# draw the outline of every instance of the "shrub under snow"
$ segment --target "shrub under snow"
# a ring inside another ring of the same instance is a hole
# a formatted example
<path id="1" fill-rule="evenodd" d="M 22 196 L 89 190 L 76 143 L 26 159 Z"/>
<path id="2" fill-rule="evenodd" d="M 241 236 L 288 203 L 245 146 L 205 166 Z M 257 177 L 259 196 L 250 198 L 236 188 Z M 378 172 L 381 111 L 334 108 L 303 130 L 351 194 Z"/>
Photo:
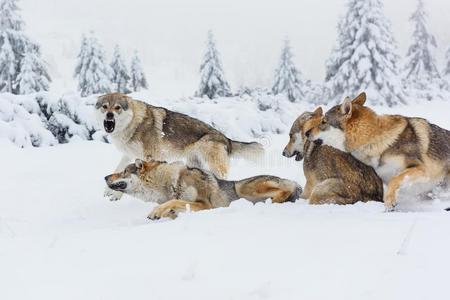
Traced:
<path id="1" fill-rule="evenodd" d="M 93 115 L 93 107 L 96 97 L 82 98 L 76 95 L 65 95 L 60 98 L 45 92 L 27 95 L 0 94 L 0 139 L 9 141 L 20 147 L 30 147 L 51 146 L 61 143 L 66 143 L 76 137 L 87 140 L 96 139 L 105 140 L 104 135 L 98 131 Z"/>

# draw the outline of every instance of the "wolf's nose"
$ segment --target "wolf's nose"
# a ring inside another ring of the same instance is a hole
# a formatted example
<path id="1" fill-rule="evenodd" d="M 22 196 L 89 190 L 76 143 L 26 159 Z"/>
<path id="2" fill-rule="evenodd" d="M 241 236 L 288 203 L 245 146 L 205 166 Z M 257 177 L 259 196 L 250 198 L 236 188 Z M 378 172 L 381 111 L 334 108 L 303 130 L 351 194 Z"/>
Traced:
<path id="1" fill-rule="evenodd" d="M 114 114 L 112 112 L 108 112 L 106 115 L 106 117 L 109 121 L 110 120 L 114 118 Z"/>
<path id="2" fill-rule="evenodd" d="M 283 156 L 288 157 L 288 154 L 286 149 L 284 149 L 282 153 Z"/>
<path id="3" fill-rule="evenodd" d="M 109 176 L 106 176 L 104 177 L 105 181 L 108 181 Z"/>

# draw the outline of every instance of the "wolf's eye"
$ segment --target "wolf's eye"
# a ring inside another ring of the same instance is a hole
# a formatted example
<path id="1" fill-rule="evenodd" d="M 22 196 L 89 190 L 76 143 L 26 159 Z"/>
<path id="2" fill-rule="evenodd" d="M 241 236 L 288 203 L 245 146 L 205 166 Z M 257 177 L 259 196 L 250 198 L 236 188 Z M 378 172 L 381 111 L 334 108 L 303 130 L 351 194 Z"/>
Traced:
<path id="1" fill-rule="evenodd" d="M 109 107 L 105 104 L 103 104 L 102 107 L 103 109 L 107 109 Z"/>
<path id="2" fill-rule="evenodd" d="M 120 106 L 116 106 L 113 108 L 117 111 L 121 109 L 121 107 Z"/>

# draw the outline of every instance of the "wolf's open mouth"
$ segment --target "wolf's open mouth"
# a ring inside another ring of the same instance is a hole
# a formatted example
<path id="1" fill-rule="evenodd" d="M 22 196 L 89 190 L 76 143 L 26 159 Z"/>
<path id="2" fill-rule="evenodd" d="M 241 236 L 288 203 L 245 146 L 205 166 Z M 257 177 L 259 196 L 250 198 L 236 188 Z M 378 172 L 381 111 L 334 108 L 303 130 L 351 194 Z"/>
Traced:
<path id="1" fill-rule="evenodd" d="M 104 128 L 107 133 L 112 133 L 114 131 L 115 127 L 115 120 L 104 120 Z"/>
<path id="2" fill-rule="evenodd" d="M 125 190 L 127 186 L 127 183 L 122 181 L 121 182 L 113 183 L 109 185 L 110 188 L 114 190 Z"/>

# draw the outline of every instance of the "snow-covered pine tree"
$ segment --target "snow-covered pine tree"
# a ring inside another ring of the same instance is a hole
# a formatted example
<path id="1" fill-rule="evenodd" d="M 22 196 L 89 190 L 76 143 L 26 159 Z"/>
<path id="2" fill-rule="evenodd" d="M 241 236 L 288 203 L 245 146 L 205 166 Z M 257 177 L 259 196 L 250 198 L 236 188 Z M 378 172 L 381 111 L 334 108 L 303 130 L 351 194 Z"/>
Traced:
<path id="1" fill-rule="evenodd" d="M 289 40 L 286 39 L 281 53 L 279 65 L 275 72 L 275 77 L 274 84 L 272 88 L 272 91 L 275 95 L 280 94 L 285 94 L 291 102 L 299 101 L 305 97 L 305 84 L 301 78 L 301 73 L 295 66 L 293 60 L 293 56 L 292 51 Z"/>
<path id="2" fill-rule="evenodd" d="M 132 91 L 137 92 L 141 90 L 142 89 L 148 89 L 148 85 L 147 81 L 146 76 L 142 68 L 140 59 L 139 59 L 137 51 L 135 51 L 131 61 L 130 75 L 130 79 L 131 87 Z"/>
<path id="3" fill-rule="evenodd" d="M 16 72 L 16 67 L 15 56 L 7 35 L 6 33 L 3 33 L 1 37 L 0 58 L 0 92 L 7 92 L 12 93 L 13 89 Z"/>
<path id="4" fill-rule="evenodd" d="M 217 97 L 226 97 L 231 95 L 231 90 L 229 85 L 225 78 L 224 73 L 220 59 L 220 55 L 217 49 L 214 37 L 212 31 L 208 31 L 207 48 L 203 58 L 200 68 L 200 72 L 201 80 L 200 85 L 195 95 L 198 97 L 202 97 L 205 95 L 211 99 Z"/>
<path id="5" fill-rule="evenodd" d="M 442 73 L 446 80 L 447 79 L 450 83 L 450 48 L 449 48 L 446 53 L 445 58 L 445 65 Z"/>
<path id="6" fill-rule="evenodd" d="M 399 57 L 395 40 L 390 30 L 390 23 L 383 12 L 383 5 L 381 0 L 349 0 L 346 14 L 338 25 L 338 35 L 337 44 L 326 64 L 326 81 L 331 93 L 332 101 L 341 101 L 346 96 L 355 96 L 362 91 L 366 91 L 372 104 L 393 106 L 397 104 L 406 102 L 406 95 L 402 85 L 398 70 Z"/>
<path id="7" fill-rule="evenodd" d="M 0 91 L 7 91 L 18 94 L 21 90 L 20 84 L 17 79 L 21 69 L 23 59 L 27 56 L 27 52 L 31 50 L 33 57 L 33 62 L 35 69 L 36 80 L 41 83 L 40 90 L 48 90 L 48 83 L 51 79 L 46 68 L 45 62 L 42 60 L 39 46 L 28 38 L 23 31 L 24 23 L 19 13 L 19 9 L 17 5 L 17 0 L 0 0 L 0 49 L 5 50 L 6 54 L 2 54 L 3 63 L 7 62 L 7 65 L 1 65 L 3 72 L 0 79 Z M 12 72 L 11 61 L 14 57 L 14 72 Z M 7 69 L 8 76 L 4 76 Z M 36 78 L 40 76 L 44 78 Z M 12 51 L 13 56 L 10 55 Z"/>
<path id="8" fill-rule="evenodd" d="M 114 49 L 113 58 L 110 65 L 112 70 L 112 79 L 113 87 L 116 92 L 127 93 L 131 92 L 128 87 L 128 83 L 130 79 L 127 68 L 122 58 L 119 46 L 117 44 Z"/>
<path id="9" fill-rule="evenodd" d="M 34 50 L 28 50 L 25 55 L 21 62 L 20 71 L 17 77 L 17 83 L 19 87 L 18 93 L 23 94 L 28 94 L 40 91 L 44 91 L 48 90 L 49 86 L 50 78 L 46 70 L 42 65 L 39 59 Z"/>
<path id="10" fill-rule="evenodd" d="M 89 62 L 88 58 L 89 50 L 88 39 L 85 34 L 82 34 L 81 41 L 80 49 L 78 54 L 77 57 L 77 61 L 73 75 L 74 78 L 78 79 L 78 90 L 81 90 L 81 86 L 82 87 L 86 86 L 86 81 L 85 74 L 88 67 L 88 62 Z"/>
<path id="11" fill-rule="evenodd" d="M 412 39 L 412 43 L 408 50 L 406 59 L 405 70 L 405 84 L 409 87 L 419 90 L 423 94 L 424 89 L 428 90 L 439 87 L 440 83 L 440 76 L 437 68 L 435 59 L 433 55 L 433 51 L 437 46 L 435 38 L 427 29 L 427 15 L 422 0 L 418 0 L 418 6 L 410 18 L 410 20 L 414 25 L 414 29 Z M 429 100 L 431 95 L 428 95 Z"/>
<path id="12" fill-rule="evenodd" d="M 112 70 L 106 61 L 104 52 L 100 44 L 95 36 L 92 33 L 89 38 L 82 37 L 82 41 L 77 63 L 75 68 L 74 77 L 78 79 L 78 89 L 81 93 L 81 96 L 85 97 L 92 94 L 111 92 L 111 86 Z"/>

